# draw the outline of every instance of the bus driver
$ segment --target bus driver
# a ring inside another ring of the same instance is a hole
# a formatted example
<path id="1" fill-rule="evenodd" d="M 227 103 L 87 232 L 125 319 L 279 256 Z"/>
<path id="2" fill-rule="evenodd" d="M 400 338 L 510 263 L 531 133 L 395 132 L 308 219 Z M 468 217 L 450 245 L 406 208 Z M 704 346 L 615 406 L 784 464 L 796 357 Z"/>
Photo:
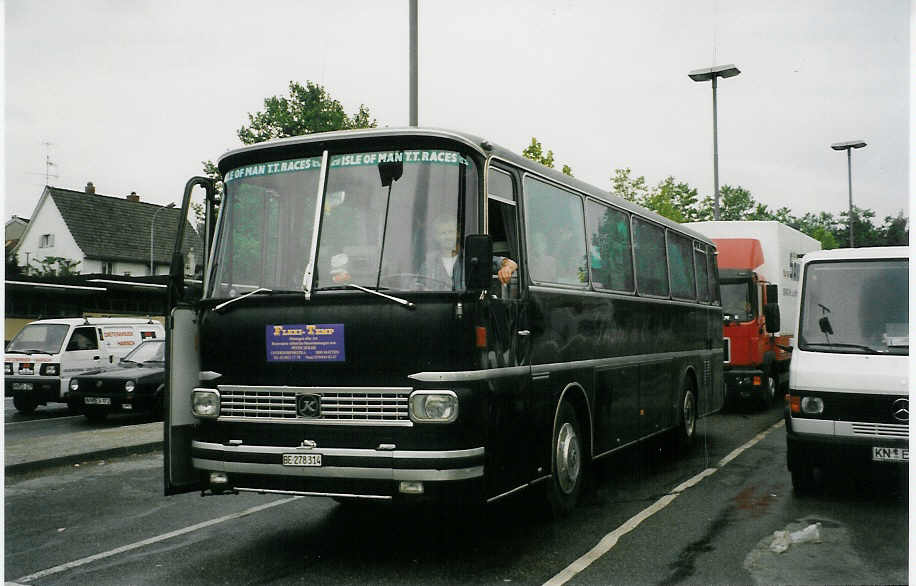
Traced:
<path id="1" fill-rule="evenodd" d="M 433 222 L 433 239 L 430 250 L 420 268 L 420 274 L 427 276 L 434 280 L 453 284 L 453 288 L 462 283 L 463 275 L 463 260 L 461 255 L 460 244 L 457 235 L 457 227 L 455 221 L 447 216 L 440 216 Z M 503 284 L 509 283 L 513 273 L 517 270 L 518 266 L 516 262 L 506 257 L 500 256 L 492 256 L 492 270 L 497 274 L 499 281 Z"/>

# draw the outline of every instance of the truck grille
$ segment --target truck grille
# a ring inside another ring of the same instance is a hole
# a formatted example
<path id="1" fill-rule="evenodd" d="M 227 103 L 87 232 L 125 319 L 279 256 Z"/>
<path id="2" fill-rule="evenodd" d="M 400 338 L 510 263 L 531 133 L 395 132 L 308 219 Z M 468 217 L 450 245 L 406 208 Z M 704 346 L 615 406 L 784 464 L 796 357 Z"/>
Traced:
<path id="1" fill-rule="evenodd" d="M 349 423 L 411 425 L 408 409 L 408 404 L 411 388 L 295 387 L 260 387 L 223 385 L 218 387 L 221 399 L 220 420 L 266 420 L 304 423 L 345 424 Z M 318 396 L 320 403 L 320 413 L 316 418 L 299 414 L 297 403 L 300 395 Z"/>

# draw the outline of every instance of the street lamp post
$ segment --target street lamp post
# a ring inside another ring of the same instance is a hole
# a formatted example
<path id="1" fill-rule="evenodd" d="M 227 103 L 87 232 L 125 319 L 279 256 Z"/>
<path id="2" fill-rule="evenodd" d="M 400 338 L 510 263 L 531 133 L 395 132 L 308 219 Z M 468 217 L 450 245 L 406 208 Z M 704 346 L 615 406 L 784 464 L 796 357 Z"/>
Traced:
<path id="1" fill-rule="evenodd" d="M 154 276 L 154 227 L 156 216 L 165 209 L 175 207 L 175 203 L 169 203 L 169 204 L 156 210 L 153 215 L 150 226 L 150 276 Z"/>
<path id="2" fill-rule="evenodd" d="M 865 147 L 867 143 L 862 140 L 848 141 L 831 144 L 831 149 L 839 151 L 845 150 L 847 152 L 848 174 L 849 213 L 848 221 L 849 239 L 849 244 L 850 248 L 854 248 L 854 222 L 852 196 L 851 167 L 851 150 Z"/>
<path id="3" fill-rule="evenodd" d="M 719 191 L 718 166 L 717 127 L 717 80 L 719 77 L 726 78 L 737 76 L 741 71 L 734 65 L 730 64 L 694 70 L 688 74 L 691 79 L 698 82 L 712 81 L 713 113 L 713 135 L 714 157 L 714 188 L 715 192 L 714 201 L 714 219 L 718 221 L 720 216 L 719 203 L 720 196 Z"/>

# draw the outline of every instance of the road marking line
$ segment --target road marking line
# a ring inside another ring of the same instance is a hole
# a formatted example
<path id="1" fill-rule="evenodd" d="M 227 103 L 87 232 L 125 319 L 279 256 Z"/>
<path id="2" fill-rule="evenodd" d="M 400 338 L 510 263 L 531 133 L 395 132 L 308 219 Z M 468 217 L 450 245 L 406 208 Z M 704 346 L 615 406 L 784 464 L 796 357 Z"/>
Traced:
<path id="1" fill-rule="evenodd" d="M 561 586 L 570 580 L 612 549 L 617 543 L 620 537 L 635 529 L 644 521 L 670 504 L 686 489 L 692 487 L 713 474 L 730 462 L 743 452 L 762 440 L 772 431 L 783 425 L 783 420 L 757 435 L 752 439 L 733 451 L 720 461 L 717 467 L 706 469 L 679 485 L 647 508 L 641 511 L 627 521 L 622 525 L 604 537 L 588 552 L 570 564 L 566 568 L 544 583 L 544 586 Z"/>
<path id="2" fill-rule="evenodd" d="M 6 426 L 10 426 L 34 423 L 41 423 L 61 421 L 65 421 L 74 418 L 81 418 L 83 415 L 68 415 L 66 416 L 45 418 L 26 421 L 6 422 L 3 424 Z"/>
<path id="3" fill-rule="evenodd" d="M 58 573 L 118 554 L 162 541 L 227 521 L 236 519 L 303 498 L 298 495 L 249 508 L 243 511 L 206 521 L 187 527 L 110 550 L 34 573 L 17 579 L 16 582 L 24 584 L 33 580 Z"/>

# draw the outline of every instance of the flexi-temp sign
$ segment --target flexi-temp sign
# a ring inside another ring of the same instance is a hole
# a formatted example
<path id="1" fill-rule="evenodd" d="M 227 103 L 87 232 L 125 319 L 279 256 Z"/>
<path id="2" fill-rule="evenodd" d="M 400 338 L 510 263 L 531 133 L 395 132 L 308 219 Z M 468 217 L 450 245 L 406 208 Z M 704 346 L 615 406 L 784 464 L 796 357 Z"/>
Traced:
<path id="1" fill-rule="evenodd" d="M 282 324 L 282 325 L 266 325 L 266 350 L 268 362 L 345 362 L 344 324 Z"/>

